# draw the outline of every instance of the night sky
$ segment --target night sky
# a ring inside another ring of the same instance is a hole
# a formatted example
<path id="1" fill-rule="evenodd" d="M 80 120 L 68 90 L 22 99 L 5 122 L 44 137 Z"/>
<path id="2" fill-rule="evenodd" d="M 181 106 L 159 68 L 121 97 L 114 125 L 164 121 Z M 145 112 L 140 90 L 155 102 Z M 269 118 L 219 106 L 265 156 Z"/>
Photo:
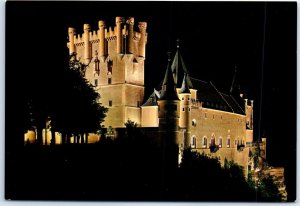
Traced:
<path id="1" fill-rule="evenodd" d="M 83 33 L 83 23 L 90 23 L 93 30 L 97 30 L 98 20 L 106 20 L 108 26 L 115 26 L 115 16 L 135 16 L 135 22 L 144 21 L 148 22 L 148 40 L 146 52 L 145 77 L 146 99 L 163 78 L 167 62 L 167 52 L 171 51 L 174 56 L 176 49 L 176 39 L 180 38 L 181 52 L 191 76 L 206 81 L 212 81 L 220 91 L 228 93 L 234 72 L 234 67 L 238 68 L 237 78 L 242 88 L 250 99 L 254 99 L 255 113 L 255 139 L 259 133 L 257 129 L 261 128 L 260 134 L 268 138 L 267 159 L 270 165 L 285 167 L 289 195 L 295 195 L 296 155 L 296 9 L 296 2 L 275 3 L 251 2 L 230 3 L 225 2 L 97 2 L 6 2 L 6 112 L 12 117 L 17 118 L 17 108 L 21 108 L 19 104 L 25 98 L 32 87 L 38 87 L 42 90 L 50 80 L 55 82 L 57 71 L 65 65 L 68 55 L 68 50 L 66 46 L 69 26 L 75 27 L 78 33 Z M 12 129 L 14 125 L 6 125 Z M 259 116 L 261 110 L 261 122 Z"/>

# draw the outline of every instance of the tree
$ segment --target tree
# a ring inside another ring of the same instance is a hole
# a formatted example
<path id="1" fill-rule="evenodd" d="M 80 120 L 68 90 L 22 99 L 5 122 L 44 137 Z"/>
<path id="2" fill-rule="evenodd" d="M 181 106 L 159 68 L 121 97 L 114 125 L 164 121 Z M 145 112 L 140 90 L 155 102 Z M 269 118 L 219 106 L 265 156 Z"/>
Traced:
<path id="1" fill-rule="evenodd" d="M 94 86 L 85 79 L 84 74 L 86 66 L 75 59 L 71 58 L 67 69 L 64 70 L 64 79 L 61 79 L 61 88 L 59 92 L 60 94 L 61 101 L 53 102 L 53 108 L 51 116 L 52 120 L 52 128 L 57 131 L 61 132 L 64 138 L 65 135 L 69 136 L 73 134 L 75 138 L 82 138 L 89 133 L 95 133 L 101 130 L 101 124 L 104 120 L 106 113 L 108 109 L 104 107 L 99 103 L 100 95 L 99 93 L 95 91 Z"/>

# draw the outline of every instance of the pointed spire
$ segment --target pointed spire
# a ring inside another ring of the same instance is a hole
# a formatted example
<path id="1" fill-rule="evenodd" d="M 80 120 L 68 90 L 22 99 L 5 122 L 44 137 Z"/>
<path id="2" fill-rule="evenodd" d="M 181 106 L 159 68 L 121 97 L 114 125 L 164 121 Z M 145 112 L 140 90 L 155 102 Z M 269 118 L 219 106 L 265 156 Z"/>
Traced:
<path id="1" fill-rule="evenodd" d="M 188 74 L 186 73 L 185 72 L 184 77 L 182 83 L 181 90 L 180 88 L 180 93 L 186 93 L 190 94 L 190 92 L 187 80 L 188 78 Z"/>
<path id="2" fill-rule="evenodd" d="M 176 86 L 174 82 L 174 80 L 171 69 L 171 63 L 170 52 L 168 52 L 168 64 L 164 79 L 162 86 L 161 97 L 160 95 L 160 100 L 179 100 L 177 94 L 176 90 Z"/>
<path id="3" fill-rule="evenodd" d="M 182 78 L 183 80 L 184 73 L 189 73 L 186 67 L 180 52 L 180 42 L 178 38 L 177 41 L 177 50 L 171 66 L 173 75 L 174 77 L 175 84 L 179 87 L 182 85 L 180 85 Z M 192 84 L 189 78 L 187 78 L 187 80 L 189 88 L 192 88 Z"/>

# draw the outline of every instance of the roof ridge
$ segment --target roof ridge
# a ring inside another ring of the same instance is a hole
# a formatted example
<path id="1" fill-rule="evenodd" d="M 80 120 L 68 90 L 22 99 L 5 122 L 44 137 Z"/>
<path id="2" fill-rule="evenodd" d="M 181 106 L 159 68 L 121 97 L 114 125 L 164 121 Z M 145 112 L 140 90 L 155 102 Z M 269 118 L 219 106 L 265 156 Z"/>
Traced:
<path id="1" fill-rule="evenodd" d="M 189 76 L 189 78 L 194 80 L 206 83 L 209 83 L 206 81 L 202 80 Z"/>
<path id="2" fill-rule="evenodd" d="M 245 113 L 244 109 L 242 109 L 240 105 L 235 99 L 232 95 L 229 95 L 234 102 L 236 103 L 243 113 Z"/>
<path id="3" fill-rule="evenodd" d="M 233 113 L 235 113 L 232 107 L 231 106 L 226 100 L 221 93 L 214 85 L 210 80 L 209 82 L 211 85 L 217 92 L 221 97 L 224 102 L 229 106 Z"/>

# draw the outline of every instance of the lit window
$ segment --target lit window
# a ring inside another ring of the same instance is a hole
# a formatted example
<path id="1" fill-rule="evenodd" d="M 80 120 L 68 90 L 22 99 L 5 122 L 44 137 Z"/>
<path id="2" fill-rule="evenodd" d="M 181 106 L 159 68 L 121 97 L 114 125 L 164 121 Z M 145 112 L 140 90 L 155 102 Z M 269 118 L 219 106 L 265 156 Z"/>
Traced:
<path id="1" fill-rule="evenodd" d="M 211 145 L 215 145 L 215 139 L 214 134 L 211 139 Z"/>
<path id="2" fill-rule="evenodd" d="M 192 148 L 196 148 L 196 138 L 193 134 L 192 138 L 192 142 L 191 146 Z"/>
<path id="3" fill-rule="evenodd" d="M 112 100 L 109 100 L 109 105 L 111 108 L 112 104 Z"/>
<path id="4" fill-rule="evenodd" d="M 227 140 L 227 148 L 231 147 L 230 146 L 230 137 L 228 137 Z"/>
<path id="5" fill-rule="evenodd" d="M 207 148 L 207 138 L 205 137 L 203 137 L 202 146 L 203 148 Z"/>
<path id="6" fill-rule="evenodd" d="M 222 146 L 222 137 L 219 137 L 218 144 L 221 149 Z"/>

